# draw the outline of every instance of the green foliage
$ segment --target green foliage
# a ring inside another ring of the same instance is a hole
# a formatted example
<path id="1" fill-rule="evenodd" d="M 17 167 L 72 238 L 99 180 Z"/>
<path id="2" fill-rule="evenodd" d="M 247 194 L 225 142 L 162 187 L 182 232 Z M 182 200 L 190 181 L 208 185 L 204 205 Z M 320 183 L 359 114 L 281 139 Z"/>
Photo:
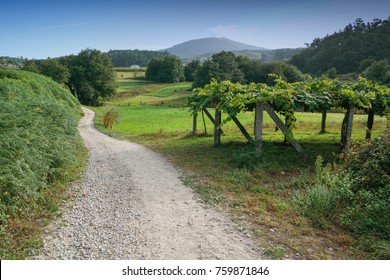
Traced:
<path id="1" fill-rule="evenodd" d="M 349 199 L 351 202 L 343 208 L 341 213 L 339 213 L 339 221 L 342 225 L 351 229 L 355 233 L 359 235 L 370 236 L 374 236 L 389 240 L 390 238 L 390 225 L 389 221 L 390 217 L 390 185 L 387 186 L 378 190 L 374 191 L 361 190 L 355 191 Z M 353 188 L 357 186 L 354 184 Z"/>
<path id="2" fill-rule="evenodd" d="M 106 55 L 97 50 L 86 49 L 82 51 L 76 56 L 63 57 L 61 62 L 69 68 L 70 78 L 66 83 L 71 91 L 79 100 L 83 105 L 99 105 L 99 99 L 111 96 L 115 93 L 115 73 L 112 64 L 111 59 Z"/>
<path id="3" fill-rule="evenodd" d="M 305 76 L 294 66 L 290 65 L 285 62 L 272 62 L 266 63 L 259 61 L 251 60 L 246 57 L 240 56 L 236 56 L 231 52 L 227 52 L 223 51 L 212 56 L 210 60 L 205 61 L 198 69 L 195 73 L 193 87 L 203 87 L 210 82 L 213 78 L 220 82 L 228 79 L 234 83 L 249 83 L 253 82 L 258 83 L 263 83 L 269 85 L 274 85 L 274 78 L 268 75 L 272 73 L 277 75 L 286 81 L 290 82 L 303 81 Z"/>
<path id="4" fill-rule="evenodd" d="M 184 70 L 185 80 L 191 82 L 193 82 L 195 79 L 195 75 L 196 71 L 198 71 L 201 66 L 200 61 L 198 60 L 194 60 L 192 61 L 186 65 L 185 64 Z"/>
<path id="5" fill-rule="evenodd" d="M 149 64 L 147 70 L 145 74 L 146 79 L 152 81 L 164 83 L 171 83 L 184 81 L 184 68 L 180 59 L 175 56 L 172 55 L 157 59 L 152 59 Z"/>
<path id="6" fill-rule="evenodd" d="M 203 64 L 198 70 L 195 74 L 193 87 L 202 87 L 209 83 L 210 83 L 211 79 L 215 79 L 218 81 L 231 80 L 234 84 L 235 82 L 244 83 L 244 73 L 240 70 L 238 61 L 242 58 L 238 58 L 231 52 L 227 52 L 223 51 L 213 55 L 211 59 L 203 63 Z"/>
<path id="7" fill-rule="evenodd" d="M 323 224 L 326 219 L 348 228 L 362 239 L 369 238 L 389 240 L 390 236 L 390 147 L 390 135 L 387 131 L 383 136 L 367 143 L 353 146 L 342 164 L 334 169 L 330 165 L 322 166 L 322 158 L 318 158 L 316 162 L 316 180 L 307 186 L 305 190 L 297 192 L 295 202 L 303 213 L 317 223 Z M 383 247 L 372 250 L 378 250 L 377 255 L 389 257 L 388 252 Z M 384 240 L 382 244 L 388 244 Z"/>
<path id="8" fill-rule="evenodd" d="M 60 63 L 58 59 L 49 59 L 51 58 L 44 60 L 30 60 L 26 62 L 22 68 L 24 70 L 28 71 L 42 74 L 51 78 L 55 81 L 61 84 L 63 84 L 67 82 L 69 78 L 70 75 L 68 70 L 66 66 Z"/>
<path id="9" fill-rule="evenodd" d="M 138 65 L 142 67 L 147 67 L 151 60 L 154 59 L 162 58 L 166 56 L 171 55 L 167 52 L 154 51 L 146 50 L 140 50 L 134 49 L 136 50 L 110 50 L 107 54 L 111 59 L 114 67 L 129 67 L 133 65 Z"/>
<path id="10" fill-rule="evenodd" d="M 21 212 L 25 209 L 29 209 L 37 200 L 42 199 L 41 192 L 62 176 L 64 168 L 73 164 L 76 156 L 76 150 L 80 142 L 77 131 L 77 122 L 79 111 L 79 103 L 70 93 L 57 83 L 40 75 L 23 71 L 0 69 L 0 200 L 0 230 L 6 222 L 9 216 Z"/>
<path id="11" fill-rule="evenodd" d="M 19 67 L 23 66 L 27 59 L 22 57 L 17 57 L 0 56 L 0 67 L 4 66 L 9 67 L 7 66 L 15 67 Z"/>
<path id="12" fill-rule="evenodd" d="M 291 63 L 299 68 L 303 72 L 319 76 L 328 70 L 334 67 L 339 74 L 343 74 L 357 72 L 364 68 L 368 61 L 378 61 L 384 59 L 390 59 L 390 23 L 390 18 L 385 20 L 375 19 L 371 22 L 365 23 L 359 18 L 352 24 L 347 25 L 343 31 L 336 32 L 323 38 L 317 38 L 305 49 L 300 53 L 296 55 L 292 58 Z"/>
<path id="13" fill-rule="evenodd" d="M 363 74 L 367 79 L 377 83 L 382 84 L 388 86 L 390 86 L 390 66 L 388 60 L 381 60 L 371 64 L 364 72 Z"/>
<path id="14" fill-rule="evenodd" d="M 213 107 L 227 113 L 227 117 L 223 121 L 222 125 L 241 112 L 253 110 L 256 103 L 263 102 L 267 102 L 279 113 L 285 117 L 285 124 L 288 129 L 286 136 L 290 141 L 293 137 L 293 130 L 296 122 L 295 109 L 306 109 L 312 111 L 321 111 L 328 110 L 332 108 L 339 108 L 348 109 L 352 107 L 365 110 L 373 110 L 375 114 L 385 115 L 389 112 L 390 102 L 390 89 L 361 78 L 356 82 L 342 82 L 334 80 L 321 79 L 301 82 L 289 83 L 276 75 L 272 74 L 274 81 L 274 86 L 269 86 L 263 83 L 244 85 L 227 81 L 219 82 L 213 78 L 211 83 L 202 88 L 195 88 L 191 96 L 187 97 L 187 104 L 190 108 L 191 114 L 199 114 L 204 108 Z"/>
<path id="15" fill-rule="evenodd" d="M 352 183 L 351 177 L 347 174 L 339 174 L 335 173 L 330 164 L 323 166 L 323 158 L 318 156 L 315 163 L 316 173 L 315 181 L 304 189 L 296 192 L 295 198 L 295 202 L 303 214 L 311 218 L 315 224 L 322 225 L 326 224 L 326 218 L 331 218 L 335 212 L 340 200 L 350 195 L 350 187 Z"/>
<path id="16" fill-rule="evenodd" d="M 362 189 L 375 191 L 390 185 L 390 134 L 388 130 L 387 133 L 381 137 L 377 138 L 372 141 L 354 145 L 349 151 L 349 152 L 345 157 L 345 168 L 351 172 L 356 179 L 356 183 L 355 187 L 357 191 Z"/>

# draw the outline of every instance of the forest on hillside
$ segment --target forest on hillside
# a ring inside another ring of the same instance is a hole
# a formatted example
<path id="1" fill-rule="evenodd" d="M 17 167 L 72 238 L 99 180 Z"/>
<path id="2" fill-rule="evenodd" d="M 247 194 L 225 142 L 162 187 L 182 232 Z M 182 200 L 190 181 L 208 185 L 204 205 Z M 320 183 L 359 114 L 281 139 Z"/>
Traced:
<path id="1" fill-rule="evenodd" d="M 336 70 L 337 74 L 356 73 L 361 73 L 374 62 L 385 59 L 390 61 L 390 17 L 385 20 L 375 19 L 371 22 L 365 23 L 360 17 L 352 24 L 347 25 L 343 30 L 327 36 L 323 38 L 315 38 L 311 44 L 299 54 L 295 55 L 290 62 L 299 68 L 302 72 L 314 75 L 320 75 L 332 69 Z"/>
<path id="2" fill-rule="evenodd" d="M 161 58 L 170 54 L 166 52 L 144 50 L 140 50 L 136 49 L 134 50 L 111 50 L 106 54 L 112 59 L 112 63 L 114 67 L 130 67 L 133 65 L 137 65 L 141 67 L 147 67 L 150 61 L 153 59 Z"/>

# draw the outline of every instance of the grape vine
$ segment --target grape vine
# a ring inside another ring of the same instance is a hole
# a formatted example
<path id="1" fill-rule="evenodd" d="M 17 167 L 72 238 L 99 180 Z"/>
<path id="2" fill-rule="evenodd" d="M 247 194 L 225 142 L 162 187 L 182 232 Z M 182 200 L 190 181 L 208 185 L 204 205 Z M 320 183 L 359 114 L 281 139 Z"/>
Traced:
<path id="1" fill-rule="evenodd" d="M 197 114 L 206 108 L 213 107 L 227 114 L 227 116 L 222 122 L 221 126 L 242 111 L 252 111 L 257 103 L 264 102 L 268 102 L 274 110 L 285 117 L 285 124 L 288 129 L 286 137 L 292 137 L 292 130 L 297 119 L 294 113 L 297 109 L 302 109 L 314 112 L 321 112 L 329 110 L 333 108 L 341 108 L 347 110 L 354 108 L 372 112 L 381 116 L 390 115 L 390 88 L 377 84 L 360 77 L 357 82 L 347 82 L 325 79 L 318 79 L 301 82 L 289 83 L 285 81 L 277 75 L 271 74 L 275 81 L 275 86 L 270 86 L 260 83 L 251 83 L 247 85 L 225 81 L 219 82 L 213 78 L 210 83 L 203 88 L 195 88 L 192 93 L 187 99 L 187 104 L 190 108 L 191 114 Z"/>

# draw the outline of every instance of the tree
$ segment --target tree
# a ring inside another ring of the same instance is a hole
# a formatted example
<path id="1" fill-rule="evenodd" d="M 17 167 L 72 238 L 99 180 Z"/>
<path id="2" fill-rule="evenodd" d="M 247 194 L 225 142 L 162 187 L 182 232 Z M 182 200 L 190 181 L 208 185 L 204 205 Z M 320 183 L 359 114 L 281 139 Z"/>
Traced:
<path id="1" fill-rule="evenodd" d="M 55 81 L 61 84 L 63 84 L 67 82 L 69 78 L 70 74 L 68 69 L 65 65 L 61 64 L 60 63 L 57 59 L 49 59 L 42 61 L 39 65 L 40 72 L 44 75 L 49 77 L 53 79 Z"/>
<path id="2" fill-rule="evenodd" d="M 41 73 L 41 72 L 38 65 L 37 61 L 33 60 L 29 60 L 27 61 L 26 61 L 21 69 L 25 71 L 27 71 L 37 73 Z"/>
<path id="3" fill-rule="evenodd" d="M 239 67 L 238 58 L 231 52 L 222 51 L 222 52 L 213 55 L 210 60 L 204 62 L 202 66 L 198 70 L 195 76 L 193 87 L 202 87 L 210 82 L 211 78 L 215 78 L 218 81 L 230 80 L 232 82 L 236 82 L 245 83 L 244 74 Z"/>
<path id="4" fill-rule="evenodd" d="M 185 79 L 186 81 L 193 82 L 195 78 L 195 74 L 201 66 L 200 61 L 198 60 L 193 60 L 184 67 L 184 71 Z"/>
<path id="5" fill-rule="evenodd" d="M 363 72 L 363 75 L 368 79 L 374 82 L 385 85 L 390 86 L 390 66 L 388 61 L 386 60 L 381 60 L 376 62 L 375 62 Z"/>
<path id="6" fill-rule="evenodd" d="M 109 97 L 115 93 L 115 75 L 112 64 L 111 59 L 106 55 L 97 50 L 86 49 L 82 51 L 76 56 L 68 56 L 62 59 L 63 63 L 68 67 L 70 73 L 70 77 L 67 83 L 66 83 L 71 91 L 80 101 L 84 105 L 99 105 L 99 98 Z"/>
<path id="7" fill-rule="evenodd" d="M 219 66 L 215 61 L 211 60 L 206 60 L 203 64 L 195 73 L 193 85 L 193 88 L 200 87 L 202 87 L 211 82 L 211 79 L 216 78 L 216 76 L 219 70 Z"/>
<path id="8" fill-rule="evenodd" d="M 184 68 L 181 61 L 178 57 L 171 55 L 172 56 L 167 56 L 163 58 L 152 59 L 149 64 L 145 75 L 147 79 L 152 81 L 166 83 L 171 83 L 184 81 L 185 77 L 184 76 Z"/>

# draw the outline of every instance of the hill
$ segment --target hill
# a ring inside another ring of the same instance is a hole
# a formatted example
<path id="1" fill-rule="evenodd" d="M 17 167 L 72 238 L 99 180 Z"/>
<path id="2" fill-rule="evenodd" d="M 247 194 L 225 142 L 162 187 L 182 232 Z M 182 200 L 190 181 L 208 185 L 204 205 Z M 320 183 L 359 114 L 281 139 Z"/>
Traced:
<path id="1" fill-rule="evenodd" d="M 217 53 L 223 51 L 228 51 L 251 50 L 265 50 L 265 48 L 255 46 L 242 43 L 225 38 L 220 38 L 213 37 L 209 38 L 204 38 L 191 40 L 180 44 L 175 45 L 170 48 L 162 50 L 178 56 L 181 58 L 187 59 L 191 58 L 198 57 L 204 54 L 211 54 Z"/>
<path id="2" fill-rule="evenodd" d="M 77 125 L 80 109 L 79 103 L 75 97 L 61 85 L 49 78 L 35 73 L 0 67 L 0 203 L 0 259 L 24 258 L 24 247 L 28 241 L 28 234 L 32 235 L 30 242 L 37 242 L 33 233 L 35 226 L 42 225 L 42 217 L 58 207 L 53 200 L 54 193 L 59 193 L 58 188 L 70 178 L 72 171 L 77 169 L 82 144 L 78 134 Z M 38 218 L 40 223 L 34 223 Z"/>
<path id="3" fill-rule="evenodd" d="M 354 73 L 359 73 L 363 71 L 375 61 L 386 59 L 390 61 L 390 17 L 386 20 L 374 19 L 373 22 L 364 23 L 362 19 L 358 19 L 352 24 L 347 25 L 343 31 L 336 32 L 323 38 L 315 38 L 311 44 L 299 54 L 294 56 L 291 62 L 303 72 L 315 75 L 320 75 L 329 70 L 336 70 L 338 74 Z"/>

